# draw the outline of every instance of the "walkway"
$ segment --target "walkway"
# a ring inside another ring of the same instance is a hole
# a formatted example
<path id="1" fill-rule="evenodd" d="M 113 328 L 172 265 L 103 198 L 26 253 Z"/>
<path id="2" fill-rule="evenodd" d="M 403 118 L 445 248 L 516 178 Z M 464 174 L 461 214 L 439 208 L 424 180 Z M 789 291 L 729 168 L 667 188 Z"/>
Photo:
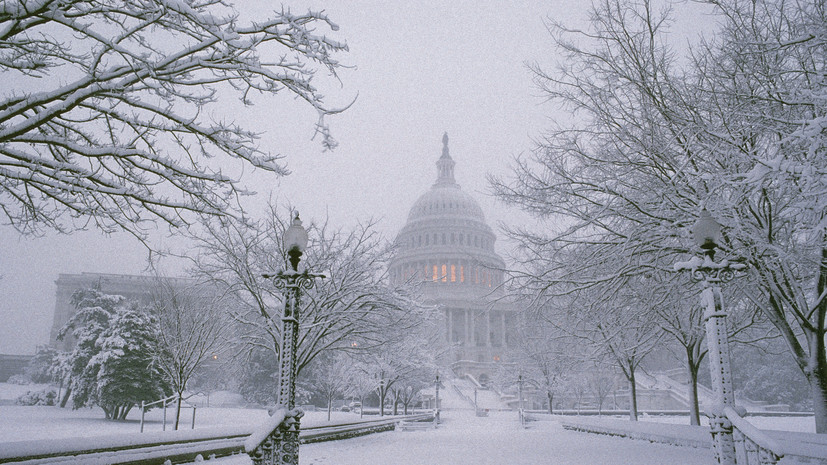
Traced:
<path id="1" fill-rule="evenodd" d="M 534 422 L 530 429 L 519 428 L 515 412 L 492 412 L 490 417 L 480 419 L 465 411 L 445 411 L 443 415 L 443 422 L 437 430 L 380 433 L 359 438 L 301 446 L 300 465 L 437 465 L 529 465 L 542 464 L 565 465 L 599 464 L 624 465 L 660 465 L 664 464 L 707 465 L 713 463 L 712 450 L 666 445 L 566 431 L 555 421 Z M 203 462 L 212 465 L 250 465 L 250 459 L 246 456 Z"/>

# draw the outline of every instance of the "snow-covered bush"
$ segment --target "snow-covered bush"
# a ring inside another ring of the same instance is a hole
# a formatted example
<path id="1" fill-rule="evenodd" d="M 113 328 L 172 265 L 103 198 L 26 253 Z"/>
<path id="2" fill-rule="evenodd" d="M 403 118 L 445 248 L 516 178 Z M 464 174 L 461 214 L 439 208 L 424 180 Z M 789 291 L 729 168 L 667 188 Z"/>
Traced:
<path id="1" fill-rule="evenodd" d="M 32 406 L 54 406 L 56 402 L 57 394 L 53 389 L 45 389 L 38 391 L 28 391 L 24 394 L 18 397 L 16 401 L 17 405 Z"/>
<path id="2" fill-rule="evenodd" d="M 23 374 L 15 374 L 10 377 L 6 382 L 9 384 L 24 385 L 32 384 L 31 379 L 27 375 Z"/>

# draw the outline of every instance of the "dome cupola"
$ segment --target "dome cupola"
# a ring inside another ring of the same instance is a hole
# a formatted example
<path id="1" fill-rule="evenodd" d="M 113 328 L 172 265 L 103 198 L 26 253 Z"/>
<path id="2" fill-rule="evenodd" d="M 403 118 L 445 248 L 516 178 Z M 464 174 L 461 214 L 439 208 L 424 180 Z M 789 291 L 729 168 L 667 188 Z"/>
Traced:
<path id="1" fill-rule="evenodd" d="M 442 153 L 436 162 L 437 178 L 431 188 L 418 198 L 410 210 L 406 224 L 397 236 L 398 253 L 391 267 L 392 276 L 400 280 L 410 279 L 415 274 L 425 281 L 471 285 L 483 284 L 487 288 L 495 286 L 501 282 L 503 261 L 494 251 L 495 235 L 486 222 L 482 209 L 474 198 L 462 190 L 454 175 L 455 162 L 451 157 L 448 144 L 449 140 L 447 133 L 442 136 Z"/>

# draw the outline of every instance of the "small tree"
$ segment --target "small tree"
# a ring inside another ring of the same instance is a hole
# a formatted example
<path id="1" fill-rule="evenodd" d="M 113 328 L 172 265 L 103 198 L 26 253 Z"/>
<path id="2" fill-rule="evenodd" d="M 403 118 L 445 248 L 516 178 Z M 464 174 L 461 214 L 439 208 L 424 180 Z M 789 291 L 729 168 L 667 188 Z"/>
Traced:
<path id="1" fill-rule="evenodd" d="M 218 357 L 227 347 L 227 339 L 230 335 L 229 312 L 232 304 L 229 298 L 217 294 L 215 288 L 191 283 L 176 282 L 160 277 L 156 280 L 157 285 L 151 304 L 151 310 L 158 319 L 160 331 L 152 353 L 154 362 L 178 398 L 173 429 L 178 429 L 184 392 L 195 373 L 212 357 Z"/>
<path id="2" fill-rule="evenodd" d="M 322 395 L 326 403 L 327 411 L 327 420 L 330 422 L 333 402 L 338 396 L 344 395 L 348 384 L 349 370 L 351 363 L 346 354 L 340 353 L 331 356 L 318 358 L 315 362 L 309 376 L 316 391 Z"/>
<path id="3" fill-rule="evenodd" d="M 85 371 L 88 378 L 94 376 L 96 383 L 94 391 L 88 402 L 97 404 L 103 409 L 108 419 L 124 420 L 132 407 L 144 400 L 162 398 L 168 388 L 164 377 L 153 362 L 152 354 L 158 342 L 159 331 L 157 318 L 145 310 L 134 306 L 119 308 L 111 320 L 109 326 L 98 339 L 100 350 L 90 361 Z"/>
<path id="4" fill-rule="evenodd" d="M 109 321 L 118 307 L 124 305 L 125 298 L 121 296 L 103 294 L 99 289 L 84 289 L 74 292 L 71 298 L 71 303 L 77 310 L 59 332 L 58 339 L 63 339 L 67 334 L 71 334 L 77 341 L 72 351 L 61 358 L 61 371 L 65 379 L 66 390 L 59 406 L 64 407 L 69 399 L 75 396 L 81 405 L 85 404 L 85 399 L 89 397 L 89 390 L 93 381 L 84 377 L 84 372 L 91 358 L 100 351 L 96 345 L 98 338 L 109 325 Z"/>
<path id="5" fill-rule="evenodd" d="M 586 381 L 589 391 L 594 398 L 598 409 L 598 414 L 602 414 L 603 406 L 607 397 L 614 387 L 614 378 L 613 374 L 605 364 L 595 361 L 589 369 L 586 376 Z"/>
<path id="6" fill-rule="evenodd" d="M 160 373 L 152 362 L 152 354 L 156 345 L 159 332 L 158 320 L 144 309 L 120 296 L 107 295 L 95 289 L 87 289 L 76 292 L 72 299 L 78 310 L 59 334 L 64 335 L 70 330 L 79 342 L 64 361 L 68 380 L 66 399 L 71 394 L 73 409 L 93 404 L 100 406 L 108 419 L 124 419 L 134 405 L 143 400 L 154 399 L 164 396 L 166 386 Z"/>
<path id="7" fill-rule="evenodd" d="M 346 390 L 347 394 L 359 398 L 360 406 L 360 419 L 364 414 L 365 397 L 374 391 L 375 381 L 370 374 L 370 370 L 358 363 L 354 363 L 348 368 L 347 386 Z"/>

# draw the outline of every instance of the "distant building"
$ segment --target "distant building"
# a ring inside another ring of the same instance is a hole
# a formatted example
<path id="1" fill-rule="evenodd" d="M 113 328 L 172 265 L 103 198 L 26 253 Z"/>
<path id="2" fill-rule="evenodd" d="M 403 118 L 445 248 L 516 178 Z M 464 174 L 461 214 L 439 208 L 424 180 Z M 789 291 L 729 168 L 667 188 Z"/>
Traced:
<path id="1" fill-rule="evenodd" d="M 154 276 L 89 273 L 84 272 L 80 274 L 60 274 L 56 282 L 56 299 L 53 323 L 50 335 L 50 345 L 61 351 L 67 351 L 73 348 L 75 341 L 69 334 L 62 341 L 57 338 L 59 331 L 69 320 L 76 310 L 71 303 L 72 294 L 77 290 L 91 288 L 96 288 L 107 294 L 124 296 L 128 299 L 148 303 L 159 290 L 159 279 L 178 287 L 182 288 L 193 285 L 196 281 L 185 278 L 160 278 Z"/>
<path id="2" fill-rule="evenodd" d="M 33 356 L 31 355 L 10 355 L 0 354 L 0 382 L 7 382 L 12 376 L 23 374 Z"/>
<path id="3" fill-rule="evenodd" d="M 474 198 L 463 191 L 454 178 L 454 162 L 449 153 L 447 133 L 443 137 L 442 155 L 437 161 L 437 180 L 414 204 L 410 210 L 406 224 L 396 238 L 398 253 L 389 268 L 392 282 L 401 283 L 412 279 L 424 282 L 422 292 L 426 302 L 438 304 L 444 317 L 444 341 L 449 347 L 451 367 L 458 376 L 472 375 L 480 384 L 488 384 L 497 363 L 502 362 L 509 342 L 509 326 L 512 309 L 496 300 L 503 295 L 498 287 L 503 281 L 504 260 L 495 252 L 496 236 L 487 223 L 482 210 Z"/>

